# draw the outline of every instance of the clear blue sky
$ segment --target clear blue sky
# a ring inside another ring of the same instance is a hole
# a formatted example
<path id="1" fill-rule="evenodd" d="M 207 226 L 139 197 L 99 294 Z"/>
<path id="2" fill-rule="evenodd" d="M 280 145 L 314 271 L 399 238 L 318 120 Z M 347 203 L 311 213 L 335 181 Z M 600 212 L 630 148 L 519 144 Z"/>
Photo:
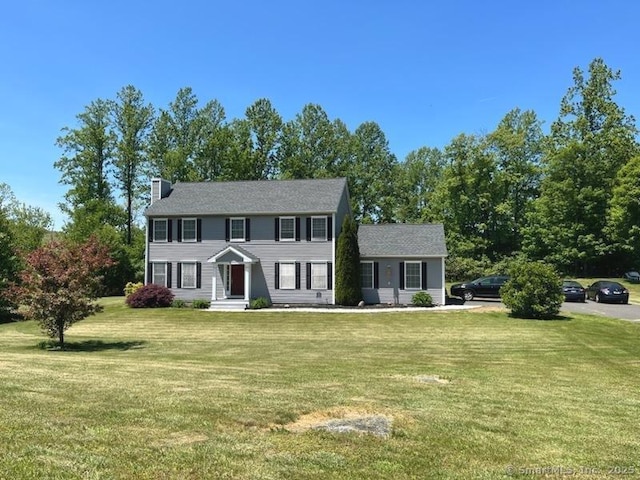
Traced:
<path id="1" fill-rule="evenodd" d="M 319 103 L 332 119 L 341 118 L 352 131 L 363 121 L 376 121 L 387 136 L 391 150 L 401 161 L 411 151 L 423 146 L 443 147 L 458 133 L 489 133 L 506 113 L 515 107 L 534 110 L 547 127 L 557 117 L 560 100 L 572 83 L 572 71 L 577 65 L 586 70 L 591 59 L 601 56 L 610 67 L 622 70 L 622 81 L 616 83 L 618 103 L 631 115 L 640 116 L 640 38 L 638 27 L 640 2 L 613 0 L 539 0 L 534 2 L 461 0 L 431 1 L 411 0 L 233 1 L 197 0 L 167 1 L 113 0 L 101 2 L 78 0 L 6 0 L 0 8 L 0 182 L 8 183 L 21 201 L 42 207 L 54 215 L 58 229 L 64 222 L 57 206 L 66 190 L 52 165 L 62 153 L 54 144 L 63 126 L 75 127 L 75 116 L 96 98 L 112 98 L 124 85 L 134 84 L 156 108 L 165 108 L 181 87 L 191 86 L 202 103 L 215 98 L 225 107 L 228 119 L 237 118 L 258 98 L 268 98 L 285 120 L 290 120 L 308 103 Z"/>

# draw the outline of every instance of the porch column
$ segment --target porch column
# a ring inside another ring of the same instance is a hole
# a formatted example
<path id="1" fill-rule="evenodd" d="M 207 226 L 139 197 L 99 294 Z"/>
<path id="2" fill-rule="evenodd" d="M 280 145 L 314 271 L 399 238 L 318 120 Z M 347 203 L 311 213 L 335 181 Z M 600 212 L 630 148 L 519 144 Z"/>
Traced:
<path id="1" fill-rule="evenodd" d="M 245 282 L 244 300 L 248 302 L 250 301 L 251 279 L 251 270 L 252 264 L 250 263 L 245 263 L 244 266 L 244 284 Z"/>
<path id="2" fill-rule="evenodd" d="M 212 279 L 212 301 L 216 301 L 217 299 L 217 285 L 216 270 L 217 266 L 218 265 L 214 264 L 214 271 Z"/>

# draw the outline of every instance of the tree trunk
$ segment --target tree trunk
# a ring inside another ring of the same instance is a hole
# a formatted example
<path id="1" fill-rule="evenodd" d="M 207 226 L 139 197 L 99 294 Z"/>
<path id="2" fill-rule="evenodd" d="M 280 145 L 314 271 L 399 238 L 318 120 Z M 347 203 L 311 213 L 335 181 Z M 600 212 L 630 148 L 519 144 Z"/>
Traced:
<path id="1" fill-rule="evenodd" d="M 64 350 L 64 321 L 58 321 L 58 332 L 59 346 L 61 350 Z"/>

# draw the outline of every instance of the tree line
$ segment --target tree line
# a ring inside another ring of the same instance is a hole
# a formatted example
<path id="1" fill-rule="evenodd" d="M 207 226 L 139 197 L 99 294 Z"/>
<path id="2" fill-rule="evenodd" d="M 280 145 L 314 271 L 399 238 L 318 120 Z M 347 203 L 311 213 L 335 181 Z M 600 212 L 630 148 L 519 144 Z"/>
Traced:
<path id="1" fill-rule="evenodd" d="M 243 118 L 228 119 L 223 106 L 216 99 L 202 104 L 190 87 L 180 89 L 167 107 L 158 109 L 145 100 L 143 93 L 132 85 L 122 88 L 113 99 L 95 99 L 78 115 L 74 127 L 65 127 L 56 142 L 63 154 L 55 163 L 68 190 L 60 207 L 69 216 L 61 234 L 79 243 L 93 234 L 109 247 L 118 266 L 112 267 L 105 280 L 115 294 L 128 280 L 140 279 L 143 269 L 144 233 L 141 215 L 149 199 L 149 178 L 160 177 L 173 181 L 219 181 L 347 177 L 355 220 L 361 223 L 435 222 L 444 224 L 449 253 L 446 272 L 451 279 L 500 270 L 514 257 L 545 261 L 566 275 L 611 275 L 640 264 L 640 160 L 635 119 L 616 103 L 614 84 L 622 75 L 596 57 L 585 72 L 577 66 L 573 72 L 573 83 L 559 103 L 559 115 L 545 134 L 542 123 L 533 110 L 512 109 L 490 133 L 459 134 L 443 148 L 424 146 L 411 152 L 400 162 L 391 151 L 386 136 L 376 122 L 364 122 L 352 131 L 339 119 L 331 119 L 319 104 L 307 104 L 292 120 L 284 120 L 268 99 L 259 99 L 247 108 Z"/>

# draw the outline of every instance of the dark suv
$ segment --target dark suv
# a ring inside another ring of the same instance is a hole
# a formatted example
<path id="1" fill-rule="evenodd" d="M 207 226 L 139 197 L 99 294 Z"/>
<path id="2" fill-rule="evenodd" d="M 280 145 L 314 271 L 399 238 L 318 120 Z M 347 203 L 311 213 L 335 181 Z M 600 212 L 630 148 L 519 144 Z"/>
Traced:
<path id="1" fill-rule="evenodd" d="M 479 278 L 470 282 L 455 284 L 451 286 L 451 295 L 463 298 L 465 301 L 469 301 L 476 297 L 483 297 L 500 298 L 500 289 L 506 282 L 509 278 L 508 276 L 500 275 Z"/>

